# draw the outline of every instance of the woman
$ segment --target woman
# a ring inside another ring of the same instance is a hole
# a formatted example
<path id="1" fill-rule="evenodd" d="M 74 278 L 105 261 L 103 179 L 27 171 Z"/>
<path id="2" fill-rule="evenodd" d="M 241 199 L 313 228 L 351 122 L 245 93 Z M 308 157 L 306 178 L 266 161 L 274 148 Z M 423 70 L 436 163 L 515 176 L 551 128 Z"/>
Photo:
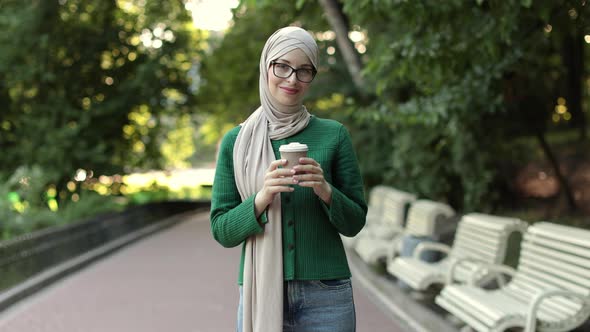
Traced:
<path id="1" fill-rule="evenodd" d="M 349 268 L 339 234 L 354 236 L 364 227 L 367 209 L 358 165 L 348 132 L 339 122 L 310 116 L 302 101 L 318 69 L 318 47 L 311 35 L 300 27 L 286 27 L 275 32 L 266 42 L 260 60 L 260 92 L 261 106 L 243 123 L 226 134 L 220 146 L 212 196 L 211 227 L 214 238 L 225 247 L 233 247 L 243 243 L 239 277 L 240 299 L 238 310 L 238 331 L 250 332 L 285 331 L 355 331 L 355 319 Z M 308 158 L 300 158 L 298 166 L 285 168 L 287 161 L 278 159 L 280 145 L 298 142 L 308 145 Z"/>

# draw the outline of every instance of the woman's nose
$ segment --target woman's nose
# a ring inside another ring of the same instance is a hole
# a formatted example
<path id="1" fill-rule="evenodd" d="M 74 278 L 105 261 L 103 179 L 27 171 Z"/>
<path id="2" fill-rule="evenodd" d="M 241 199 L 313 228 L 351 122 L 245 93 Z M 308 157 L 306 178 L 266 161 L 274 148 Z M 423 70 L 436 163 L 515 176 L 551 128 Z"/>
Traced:
<path id="1" fill-rule="evenodd" d="M 298 82 L 297 81 L 296 76 L 296 72 L 292 72 L 291 75 L 290 75 L 286 78 L 287 82 L 294 83 Z"/>

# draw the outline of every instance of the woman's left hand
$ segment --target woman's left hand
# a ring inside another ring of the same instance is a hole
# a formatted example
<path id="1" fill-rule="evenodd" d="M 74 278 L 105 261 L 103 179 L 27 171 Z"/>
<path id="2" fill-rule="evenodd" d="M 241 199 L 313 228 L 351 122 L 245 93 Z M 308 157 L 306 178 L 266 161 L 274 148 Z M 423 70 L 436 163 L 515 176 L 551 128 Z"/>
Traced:
<path id="1" fill-rule="evenodd" d="M 304 157 L 299 159 L 299 165 L 292 168 L 298 172 L 293 176 L 293 180 L 299 185 L 303 187 L 309 187 L 313 188 L 315 194 L 327 204 L 330 205 L 332 197 L 332 189 L 329 183 L 325 180 L 321 166 L 318 162 L 311 158 Z"/>

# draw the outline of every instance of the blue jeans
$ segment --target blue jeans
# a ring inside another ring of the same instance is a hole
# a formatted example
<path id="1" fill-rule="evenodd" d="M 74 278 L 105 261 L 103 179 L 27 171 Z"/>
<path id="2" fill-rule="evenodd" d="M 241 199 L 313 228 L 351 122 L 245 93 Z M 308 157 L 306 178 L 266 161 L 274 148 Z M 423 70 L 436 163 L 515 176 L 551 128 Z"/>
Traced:
<path id="1" fill-rule="evenodd" d="M 284 286 L 283 332 L 354 332 L 356 328 L 356 321 L 354 303 L 350 278 L 340 280 L 285 281 Z M 237 331 L 242 332 L 242 289 L 240 285 L 240 299 L 238 308 Z"/>

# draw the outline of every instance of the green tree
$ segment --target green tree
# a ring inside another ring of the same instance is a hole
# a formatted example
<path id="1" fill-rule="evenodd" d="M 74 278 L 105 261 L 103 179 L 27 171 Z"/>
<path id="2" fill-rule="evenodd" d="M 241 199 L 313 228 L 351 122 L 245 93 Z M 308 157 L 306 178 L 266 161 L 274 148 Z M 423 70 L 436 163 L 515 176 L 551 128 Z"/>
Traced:
<path id="1" fill-rule="evenodd" d="M 344 9 L 353 23 L 366 29 L 369 39 L 365 75 L 377 93 L 377 99 L 366 111 L 375 115 L 360 118 L 361 123 L 367 119 L 378 118 L 383 120 L 383 131 L 392 138 L 390 146 L 380 146 L 373 154 L 392 154 L 384 168 L 385 180 L 395 185 L 432 198 L 448 198 L 455 206 L 468 210 L 489 210 L 497 200 L 501 184 L 509 181 L 498 171 L 508 162 L 518 158 L 514 138 L 524 135 L 539 137 L 539 143 L 550 123 L 563 81 L 546 74 L 555 70 L 558 77 L 567 69 L 559 52 L 554 46 L 563 42 L 562 34 L 550 33 L 549 23 L 555 31 L 587 29 L 587 7 L 583 1 L 542 2 L 520 1 L 485 1 L 469 2 L 454 0 L 442 2 L 375 1 L 344 1 Z M 570 123 L 585 122 L 582 111 Z M 585 74 L 577 71 L 577 80 L 582 80 Z"/>
<path id="2" fill-rule="evenodd" d="M 175 127 L 175 121 L 162 121 L 171 116 L 190 113 L 194 102 L 189 71 L 200 56 L 200 41 L 205 38 L 192 28 L 191 19 L 181 0 L 168 1 L 132 0 L 68 0 L 52 1 L 30 0 L 26 1 L 0 0 L 0 27 L 4 33 L 0 37 L 0 103 L 2 107 L 0 114 L 0 171 L 9 174 L 22 165 L 39 165 L 52 183 L 56 183 L 59 192 L 79 167 L 98 174 L 107 174 L 137 167 L 156 167 L 162 165 L 160 146 L 169 131 Z"/>

